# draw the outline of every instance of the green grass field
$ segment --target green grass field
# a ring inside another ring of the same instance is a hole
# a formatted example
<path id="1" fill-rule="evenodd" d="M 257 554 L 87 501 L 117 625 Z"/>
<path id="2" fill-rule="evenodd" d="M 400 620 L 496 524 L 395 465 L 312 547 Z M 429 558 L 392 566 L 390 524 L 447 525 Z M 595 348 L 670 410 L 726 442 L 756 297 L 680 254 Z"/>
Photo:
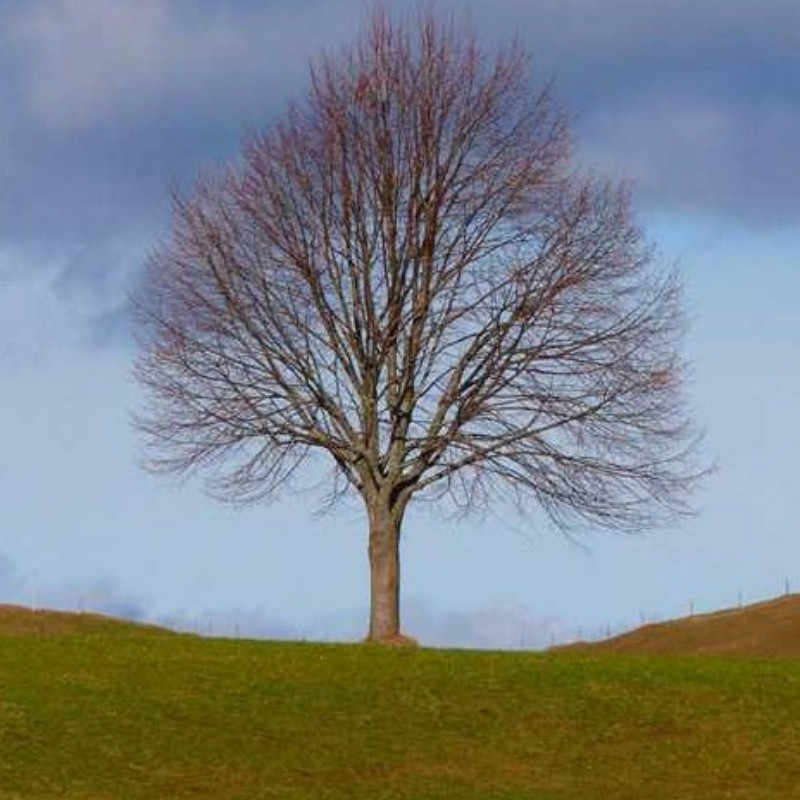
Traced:
<path id="1" fill-rule="evenodd" d="M 590 800 L 800 799 L 800 661 L 604 654 L 522 654 L 212 640 L 93 620 L 53 634 L 0 632 L 0 799 L 5 800 L 82 800 L 196 798 L 219 800 L 270 798 L 342 798 Z"/>

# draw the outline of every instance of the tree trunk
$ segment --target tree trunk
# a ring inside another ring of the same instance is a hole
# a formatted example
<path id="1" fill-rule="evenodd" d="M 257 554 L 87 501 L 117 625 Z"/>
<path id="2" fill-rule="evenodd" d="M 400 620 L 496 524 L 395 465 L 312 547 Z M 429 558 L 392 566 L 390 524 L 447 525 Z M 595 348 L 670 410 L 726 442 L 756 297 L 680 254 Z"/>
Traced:
<path id="1" fill-rule="evenodd" d="M 400 597 L 400 563 L 399 546 L 403 509 L 398 505 L 391 507 L 386 504 L 376 502 L 368 509 L 369 523 L 369 543 L 368 550 L 370 570 L 370 620 L 367 641 L 388 644 L 402 644 L 412 642 L 401 634 L 399 601 Z"/>

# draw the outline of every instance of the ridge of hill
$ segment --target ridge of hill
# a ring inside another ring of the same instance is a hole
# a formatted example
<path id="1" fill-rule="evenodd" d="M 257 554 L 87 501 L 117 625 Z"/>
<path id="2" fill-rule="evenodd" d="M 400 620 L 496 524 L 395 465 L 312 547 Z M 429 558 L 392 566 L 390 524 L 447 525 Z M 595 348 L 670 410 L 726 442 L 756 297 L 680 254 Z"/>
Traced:
<path id="1" fill-rule="evenodd" d="M 556 651 L 585 652 L 601 651 L 622 653 L 727 655 L 753 657 L 800 657 L 800 594 L 792 594 L 763 602 L 646 625 L 608 639 L 595 642 L 579 642 L 555 648 Z"/>
<path id="2" fill-rule="evenodd" d="M 152 625 L 144 624 L 91 612 L 81 612 L 41 609 L 9 604 L 0 604 L 0 636 L 81 635 L 94 633 L 135 632 L 147 630 L 169 633 L 166 629 Z"/>
<path id="3" fill-rule="evenodd" d="M 550 652 L 605 652 L 691 655 L 695 654 L 761 657 L 800 657 L 800 594 L 791 594 L 745 606 L 725 609 L 646 625 L 600 641 L 580 641 L 551 648 Z M 79 612 L 32 608 L 0 603 L 0 636 L 74 635 L 149 631 L 170 634 L 175 632 L 159 626 L 131 621 L 93 612 Z"/>

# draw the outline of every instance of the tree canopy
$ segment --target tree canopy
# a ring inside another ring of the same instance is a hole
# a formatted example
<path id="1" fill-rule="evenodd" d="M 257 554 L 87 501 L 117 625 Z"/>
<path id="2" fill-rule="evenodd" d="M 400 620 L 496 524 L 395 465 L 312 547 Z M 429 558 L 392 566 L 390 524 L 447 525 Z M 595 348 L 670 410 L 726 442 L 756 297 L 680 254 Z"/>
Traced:
<path id="1" fill-rule="evenodd" d="M 697 439 L 684 399 L 685 373 L 680 351 L 684 327 L 679 276 L 658 261 L 633 219 L 628 187 L 579 172 L 574 165 L 566 118 L 546 88 L 531 83 L 529 58 L 518 44 L 488 54 L 469 30 L 427 14 L 401 19 L 376 11 L 353 48 L 314 61 L 308 94 L 269 127 L 247 139 L 241 161 L 175 197 L 172 233 L 150 258 L 137 302 L 141 350 L 136 371 L 149 400 L 138 421 L 156 468 L 177 472 L 205 470 L 216 493 L 235 500 L 260 500 L 281 491 L 313 455 L 324 456 L 333 467 L 331 498 L 349 494 L 362 498 L 369 522 L 372 607 L 369 638 L 389 641 L 399 635 L 399 547 L 403 515 L 412 498 L 434 500 L 467 511 L 505 500 L 537 506 L 564 530 L 584 524 L 633 531 L 667 522 L 682 514 L 699 473 L 694 461 Z"/>

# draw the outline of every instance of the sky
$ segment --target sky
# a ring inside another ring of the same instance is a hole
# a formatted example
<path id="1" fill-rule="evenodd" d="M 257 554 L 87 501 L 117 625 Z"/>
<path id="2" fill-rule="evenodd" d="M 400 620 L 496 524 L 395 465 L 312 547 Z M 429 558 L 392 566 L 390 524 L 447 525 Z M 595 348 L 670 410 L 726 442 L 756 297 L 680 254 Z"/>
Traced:
<path id="1" fill-rule="evenodd" d="M 133 354 L 125 297 L 148 252 L 169 227 L 169 186 L 189 186 L 200 171 L 235 159 L 245 132 L 268 126 L 306 86 L 309 57 L 353 42 L 367 6 L 353 0 L 194 0 L 0 0 L 0 442 L 0 602 L 101 611 L 216 634 L 315 639 L 359 639 L 367 628 L 366 520 L 356 506 L 322 517 L 312 496 L 291 496 L 269 506 L 233 507 L 210 500 L 197 482 L 177 483 L 145 472 L 130 418 L 140 398 L 130 372 Z M 751 602 L 800 588 L 800 516 L 797 457 L 800 441 L 800 8 L 796 0 L 434 0 L 433 8 L 469 19 L 489 48 L 516 35 L 530 50 L 536 80 L 553 80 L 555 94 L 570 113 L 578 161 L 633 183 L 637 215 L 665 261 L 681 265 L 692 326 L 685 347 L 691 367 L 690 402 L 706 432 L 703 456 L 719 466 L 697 499 L 698 516 L 676 528 L 632 537 L 587 531 L 573 542 L 536 522 L 498 512 L 481 520 L 455 521 L 412 509 L 403 533 L 403 627 L 424 644 L 516 648 L 612 633 L 648 621 Z"/>

